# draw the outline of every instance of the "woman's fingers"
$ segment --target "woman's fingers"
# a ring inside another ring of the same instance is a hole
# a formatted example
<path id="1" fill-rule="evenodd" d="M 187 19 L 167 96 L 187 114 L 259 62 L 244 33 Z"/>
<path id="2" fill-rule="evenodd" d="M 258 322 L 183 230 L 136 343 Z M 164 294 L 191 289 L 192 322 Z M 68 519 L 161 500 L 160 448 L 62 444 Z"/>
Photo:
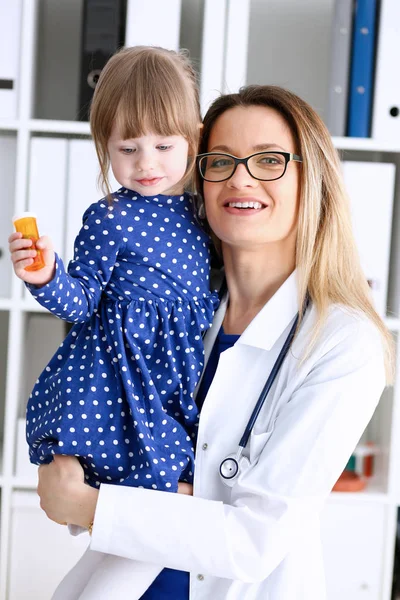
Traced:
<path id="1" fill-rule="evenodd" d="M 193 487 L 191 484 L 184 482 L 178 482 L 178 493 L 188 495 L 193 495 Z"/>
<path id="2" fill-rule="evenodd" d="M 40 498 L 40 506 L 50 519 L 60 524 L 70 523 L 86 527 L 93 521 L 98 495 L 98 491 L 84 483 L 84 471 L 77 458 L 72 456 L 62 456 L 56 455 L 50 464 L 40 466 L 38 472 L 39 478 L 37 492 Z"/>

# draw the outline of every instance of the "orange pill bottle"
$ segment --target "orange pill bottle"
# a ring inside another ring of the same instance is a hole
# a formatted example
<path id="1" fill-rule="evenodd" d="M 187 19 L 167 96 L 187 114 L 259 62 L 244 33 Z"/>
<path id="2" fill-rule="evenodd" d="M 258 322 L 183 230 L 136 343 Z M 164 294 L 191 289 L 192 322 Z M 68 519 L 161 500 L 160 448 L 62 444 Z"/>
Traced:
<path id="1" fill-rule="evenodd" d="M 22 233 L 24 239 L 31 239 L 33 243 L 30 249 L 34 249 L 37 253 L 33 260 L 32 264 L 25 268 L 26 271 L 37 271 L 46 266 L 41 251 L 36 248 L 36 242 L 39 238 L 39 234 L 37 224 L 36 215 L 30 212 L 26 212 L 18 216 L 13 218 L 13 223 L 16 231 Z"/>

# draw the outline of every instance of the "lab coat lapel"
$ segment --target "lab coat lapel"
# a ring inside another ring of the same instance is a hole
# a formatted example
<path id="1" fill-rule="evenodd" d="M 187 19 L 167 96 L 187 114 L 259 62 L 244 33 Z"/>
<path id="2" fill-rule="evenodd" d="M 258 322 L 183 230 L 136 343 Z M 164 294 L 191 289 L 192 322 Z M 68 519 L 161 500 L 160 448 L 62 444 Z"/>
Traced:
<path id="1" fill-rule="evenodd" d="M 244 344 L 266 350 L 270 350 L 279 338 L 288 325 L 293 319 L 298 311 L 298 291 L 296 270 L 287 279 L 251 322 L 241 336 L 237 343 Z"/>
<path id="2" fill-rule="evenodd" d="M 228 443 L 232 444 L 232 437 L 240 439 L 243 428 L 249 417 L 280 349 L 273 347 L 291 323 L 298 312 L 296 275 L 294 271 L 253 320 L 233 347 L 221 354 L 216 374 L 203 405 L 199 429 L 207 428 L 211 437 L 219 428 L 228 414 L 230 421 L 230 439 Z M 207 361 L 225 314 L 227 303 L 225 296 L 216 314 L 213 325 L 205 337 L 205 350 Z"/>

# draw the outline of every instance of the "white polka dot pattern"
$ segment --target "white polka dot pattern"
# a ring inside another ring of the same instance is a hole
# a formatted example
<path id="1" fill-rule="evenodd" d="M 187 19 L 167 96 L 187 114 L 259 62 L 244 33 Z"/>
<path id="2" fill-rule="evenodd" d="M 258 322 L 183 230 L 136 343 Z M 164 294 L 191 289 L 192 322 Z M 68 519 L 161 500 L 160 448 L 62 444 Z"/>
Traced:
<path id="1" fill-rule="evenodd" d="M 31 461 L 37 464 L 50 462 L 53 454 L 79 455 L 87 482 L 94 487 L 106 482 L 176 491 L 178 480 L 193 481 L 194 444 L 199 416 L 192 396 L 203 367 L 202 333 L 209 327 L 218 301 L 217 294 L 209 292 L 209 238 L 194 220 L 190 195 L 143 197 L 122 187 L 115 195 L 112 207 L 104 200 L 92 205 L 84 214 L 82 228 L 76 240 L 74 257 L 66 272 L 61 260 L 57 257 L 55 278 L 43 288 L 28 287 L 35 298 L 56 316 L 75 323 L 71 331 L 36 382 L 27 406 L 27 434 Z"/>

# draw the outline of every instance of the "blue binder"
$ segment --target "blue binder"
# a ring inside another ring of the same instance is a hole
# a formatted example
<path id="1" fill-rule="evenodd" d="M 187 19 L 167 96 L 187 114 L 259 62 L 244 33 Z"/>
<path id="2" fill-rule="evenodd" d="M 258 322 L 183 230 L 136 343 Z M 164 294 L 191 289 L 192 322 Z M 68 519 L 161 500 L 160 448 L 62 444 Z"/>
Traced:
<path id="1" fill-rule="evenodd" d="M 351 68 L 347 135 L 351 137 L 370 137 L 375 57 L 375 46 L 377 19 L 377 10 L 378 4 L 377 0 L 356 0 L 356 5 L 352 46 L 352 63 Z"/>

